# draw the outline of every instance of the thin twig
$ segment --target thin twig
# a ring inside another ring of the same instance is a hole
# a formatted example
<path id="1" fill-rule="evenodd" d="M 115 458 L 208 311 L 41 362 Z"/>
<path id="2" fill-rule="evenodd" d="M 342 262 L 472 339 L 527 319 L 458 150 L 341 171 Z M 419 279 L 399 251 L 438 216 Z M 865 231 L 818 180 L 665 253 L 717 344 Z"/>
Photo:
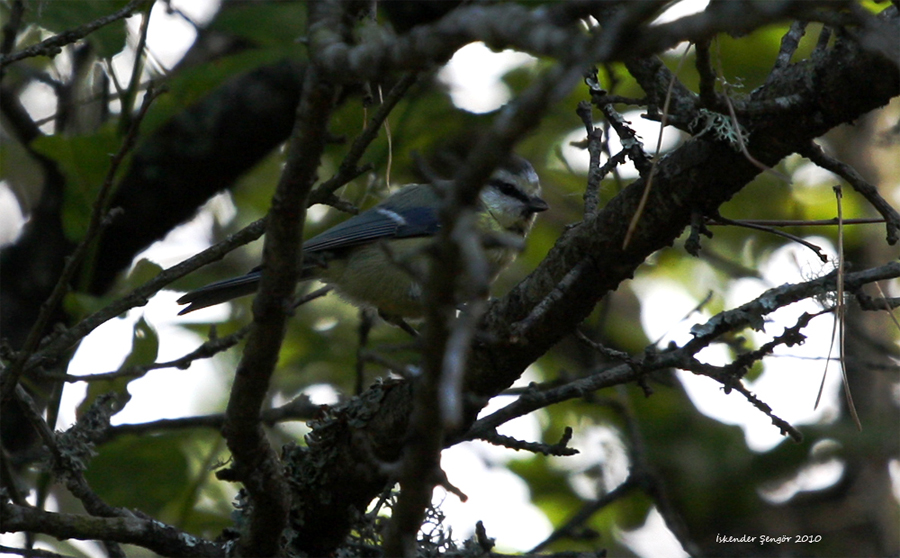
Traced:
<path id="1" fill-rule="evenodd" d="M 356 357 L 354 395 L 359 396 L 364 391 L 365 370 L 365 365 L 366 361 L 364 357 L 369 339 L 369 335 L 373 326 L 374 320 L 374 314 L 371 309 L 361 309 L 359 313 L 360 317 L 358 329 L 357 330 L 359 338 Z"/>
<path id="2" fill-rule="evenodd" d="M 667 123 L 669 112 L 669 108 L 672 97 L 673 88 L 677 80 L 677 76 L 681 69 L 692 44 L 688 44 L 679 60 L 676 70 L 673 73 L 667 88 L 663 109 L 662 118 L 660 125 L 660 130 L 658 135 L 655 153 L 646 182 L 645 187 L 637 208 L 630 222 L 623 241 L 623 250 L 627 248 L 640 220 L 649 197 L 660 156 L 660 152 L 662 139 Z"/>
<path id="3" fill-rule="evenodd" d="M 575 455 L 579 453 L 577 449 L 568 447 L 567 444 L 571 439 L 573 431 L 570 427 L 567 427 L 560 441 L 554 444 L 550 444 L 538 442 L 528 442 L 516 439 L 510 436 L 501 435 L 495 431 L 481 436 L 480 439 L 491 444 L 519 451 L 527 451 L 549 456 L 568 456 Z"/>
<path id="4" fill-rule="evenodd" d="M 121 100 L 121 115 L 119 125 L 119 129 L 124 131 L 130 128 L 131 122 L 131 116 L 140 86 L 140 81 L 143 74 L 144 66 L 144 58 L 146 54 L 146 44 L 150 21 L 150 13 L 152 9 L 152 4 L 142 15 L 138 38 L 138 42 L 134 49 L 135 55 L 131 71 L 130 81 Z"/>
<path id="5" fill-rule="evenodd" d="M 389 188 L 391 184 L 391 179 L 390 179 L 393 161 L 393 140 L 390 125 L 389 118 L 385 117 L 383 125 L 385 132 L 387 144 L 387 159 L 385 171 L 385 183 Z M 384 103 L 384 98 L 381 84 L 378 85 L 379 102 L 383 105 Z"/>
<path id="6" fill-rule="evenodd" d="M 411 379 L 421 375 L 420 369 L 393 359 L 388 358 L 377 352 L 370 350 L 362 350 L 359 357 L 364 361 L 376 364 L 404 378 Z"/>
<path id="7" fill-rule="evenodd" d="M 719 222 L 720 216 L 713 218 L 707 219 L 706 225 L 714 226 L 717 225 L 735 225 L 739 226 L 750 225 L 756 225 L 766 227 L 801 227 L 824 226 L 835 226 L 839 224 L 838 218 L 813 220 L 792 220 L 774 219 L 770 220 L 760 219 L 755 219 L 727 220 Z M 880 224 L 886 222 L 881 218 L 857 218 L 853 219 L 843 219 L 843 225 Z"/>
<path id="8" fill-rule="evenodd" d="M 552 308 L 554 303 L 565 295 L 571 287 L 578 279 L 583 271 L 592 263 L 592 259 L 588 256 L 572 267 L 569 271 L 553 288 L 529 313 L 526 317 L 519 321 L 512 324 L 510 328 L 513 339 L 517 339 L 527 331 Z"/>
<path id="9" fill-rule="evenodd" d="M 717 215 L 708 219 L 711 224 L 722 224 L 738 226 L 766 232 L 789 239 L 802 245 L 815 252 L 818 258 L 823 262 L 828 262 L 828 257 L 818 246 L 795 235 L 766 226 L 747 221 L 735 221 Z"/>
<path id="10" fill-rule="evenodd" d="M 161 419 L 144 423 L 124 424 L 109 427 L 97 441 L 97 443 L 104 443 L 119 437 L 127 435 L 144 435 L 163 432 L 179 431 L 189 429 L 204 428 L 220 431 L 225 421 L 225 413 L 217 413 L 173 419 Z M 313 404 L 307 396 L 301 395 L 281 406 L 263 410 L 259 417 L 260 422 L 268 426 L 273 426 L 279 423 L 293 421 L 310 420 L 320 413 L 322 406 Z"/>
<path id="11" fill-rule="evenodd" d="M 800 152 L 803 156 L 808 158 L 818 166 L 834 173 L 846 180 L 850 186 L 867 200 L 883 218 L 887 225 L 887 242 L 891 245 L 895 245 L 900 237 L 900 214 L 878 192 L 877 188 L 862 177 L 853 167 L 826 154 L 822 148 L 814 142 L 810 142 L 807 148 Z"/>
<path id="12" fill-rule="evenodd" d="M 716 38 L 716 56 L 717 72 L 723 86 L 724 93 L 722 97 L 727 106 L 732 126 L 735 131 L 734 137 L 739 146 L 739 150 L 749 162 L 761 170 L 770 174 L 787 184 L 792 184 L 791 178 L 786 175 L 759 161 L 750 154 L 743 136 L 741 132 L 741 126 L 736 114 L 734 106 L 731 100 L 731 91 L 730 86 L 725 79 L 722 65 L 721 56 L 719 52 L 719 42 Z"/>
<path id="13" fill-rule="evenodd" d="M 627 496 L 631 491 L 639 486 L 634 475 L 629 475 L 629 477 L 615 488 L 592 501 L 585 504 L 580 510 L 558 527 L 546 538 L 528 552 L 529 555 L 536 554 L 552 543 L 566 537 L 570 537 L 575 529 L 580 527 L 592 516 L 600 510 L 613 503 Z"/>
<path id="14" fill-rule="evenodd" d="M 79 323 L 49 339 L 37 353 L 28 358 L 27 369 L 58 359 L 61 354 L 102 324 L 132 308 L 146 305 L 150 297 L 171 283 L 205 265 L 221 259 L 236 248 L 258 239 L 265 231 L 266 217 L 254 222 L 211 247 L 161 272 L 157 276 L 136 288 L 129 293 L 83 319 Z"/>
<path id="15" fill-rule="evenodd" d="M 190 367 L 195 360 L 209 358 L 234 346 L 249 333 L 249 324 L 223 338 L 214 337 L 205 342 L 192 352 L 171 361 L 141 365 L 132 366 L 111 372 L 84 375 L 58 374 L 46 372 L 39 372 L 37 377 L 66 382 L 84 382 L 109 381 L 121 378 L 140 378 L 150 371 L 168 368 L 175 368 L 184 370 Z"/>
<path id="16" fill-rule="evenodd" d="M 875 285 L 878 291 L 881 296 L 881 300 L 885 302 L 884 307 L 880 309 L 886 310 L 890 318 L 899 332 L 900 332 L 900 323 L 894 314 L 893 309 L 900 305 L 900 299 L 896 298 L 890 299 L 886 296 L 880 284 L 876 281 Z M 893 301 L 893 306 L 889 301 Z"/>
<path id="17" fill-rule="evenodd" d="M 837 184 L 834 188 L 836 199 L 838 218 L 838 258 L 836 304 L 837 309 L 834 327 L 838 328 L 838 335 L 840 351 L 839 363 L 841 367 L 844 392 L 849 412 L 858 430 L 862 431 L 862 426 L 852 396 L 844 358 L 845 352 L 845 320 L 846 304 L 844 298 L 844 284 L 845 270 L 842 199 L 842 188 Z M 829 359 L 826 363 L 825 369 L 814 408 L 818 406 L 824 385 Z M 832 335 L 832 346 L 835 334 L 833 330 Z M 828 353 L 830 358 L 831 346 Z"/>
<path id="18" fill-rule="evenodd" d="M 700 362 L 693 356 L 730 332 L 736 332 L 748 327 L 762 328 L 764 317 L 777 309 L 810 297 L 818 296 L 836 289 L 836 272 L 823 277 L 802 283 L 782 285 L 768 290 L 752 301 L 733 309 L 719 313 L 702 324 L 698 324 L 690 329 L 694 338 L 681 347 L 656 353 L 653 344 L 645 350 L 643 359 L 625 359 L 625 363 L 609 367 L 603 367 L 588 375 L 548 389 L 540 389 L 531 385 L 511 404 L 475 422 L 467 432 L 447 441 L 453 443 L 487 436 L 499 426 L 515 418 L 559 402 L 581 397 L 603 388 L 639 380 L 644 375 L 659 369 L 678 368 L 708 376 L 723 384 L 726 388 L 736 390 L 767 415 L 780 430 L 796 439 L 801 437 L 799 431 L 773 414 L 772 409 L 752 395 L 728 367 L 714 367 Z M 881 267 L 845 274 L 843 280 L 844 288 L 850 292 L 858 290 L 862 285 L 885 279 L 900 277 L 900 262 L 892 262 Z M 778 340 L 784 343 L 793 342 L 796 338 L 790 330 Z"/>
<path id="19" fill-rule="evenodd" d="M 13 63 L 30 57 L 41 56 L 53 57 L 60 53 L 62 47 L 75 42 L 83 38 L 97 30 L 111 23 L 131 16 L 138 8 L 142 4 L 153 1 L 154 0 L 132 0 L 126 6 L 114 13 L 100 18 L 94 21 L 76 28 L 63 32 L 22 50 L 6 56 L 0 56 L 0 70 Z"/>
<path id="20" fill-rule="evenodd" d="M 38 409 L 34 401 L 21 385 L 15 385 L 14 395 L 18 400 L 19 405 L 31 425 L 37 432 L 52 456 L 53 471 L 55 476 L 65 481 L 66 489 L 79 500 L 90 515 L 111 518 L 133 518 L 134 514 L 129 510 L 112 506 L 100 498 L 90 487 L 83 473 L 86 464 L 80 461 L 78 456 L 73 453 L 71 448 L 62 449 L 56 434 L 49 426 Z M 107 542 L 111 554 L 124 556 L 116 543 Z"/>
<path id="21" fill-rule="evenodd" d="M 584 124 L 587 136 L 587 148 L 590 158 L 587 185 L 584 195 L 584 214 L 586 218 L 595 213 L 599 205 L 599 192 L 600 184 L 605 173 L 601 171 L 600 161 L 602 153 L 602 130 L 597 128 L 593 125 L 590 102 L 582 101 L 578 105 L 576 111 Z"/>
<path id="22" fill-rule="evenodd" d="M 309 200 L 310 204 L 322 203 L 334 194 L 336 190 L 363 172 L 357 166 L 366 149 L 378 135 L 379 131 L 390 113 L 418 79 L 418 74 L 414 72 L 404 74 L 389 92 L 363 131 L 353 142 L 341 163 L 335 176 L 319 185 L 310 193 Z"/>

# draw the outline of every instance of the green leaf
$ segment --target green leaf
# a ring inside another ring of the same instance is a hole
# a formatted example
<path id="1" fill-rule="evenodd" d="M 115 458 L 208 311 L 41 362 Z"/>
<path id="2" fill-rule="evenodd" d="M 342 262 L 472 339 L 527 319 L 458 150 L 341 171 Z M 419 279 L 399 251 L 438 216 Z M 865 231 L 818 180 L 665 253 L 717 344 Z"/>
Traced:
<path id="1" fill-rule="evenodd" d="M 267 45 L 282 47 L 286 44 L 296 44 L 306 30 L 306 7 L 301 3 L 292 2 L 275 3 L 252 2 L 241 5 L 226 6 L 217 16 L 210 27 L 214 30 L 245 38 L 257 45 Z"/>
<path id="2" fill-rule="evenodd" d="M 142 316 L 135 325 L 133 332 L 133 344 L 132 351 L 123 363 L 122 368 L 136 365 L 153 363 L 158 356 L 159 340 L 156 332 Z"/>
<path id="3" fill-rule="evenodd" d="M 128 274 L 121 286 L 122 290 L 132 290 L 146 283 L 155 277 L 162 271 L 162 267 L 158 264 L 146 258 L 141 258 L 134 266 Z"/>
<path id="4" fill-rule="evenodd" d="M 132 366 L 154 363 L 158 355 L 159 341 L 156 331 L 142 317 L 135 325 L 133 330 L 132 349 L 118 370 L 122 371 Z M 129 376 L 121 377 L 106 381 L 96 381 L 91 383 L 87 391 L 85 398 L 79 406 L 79 413 L 86 411 L 97 397 L 104 393 L 115 392 L 120 395 L 120 405 L 125 405 L 130 398 L 127 385 L 138 377 Z"/>
<path id="5" fill-rule="evenodd" d="M 229 95 L 227 88 L 217 90 L 218 87 L 242 74 L 247 73 L 264 66 L 275 64 L 281 61 L 303 59 L 303 54 L 300 45 L 293 44 L 279 48 L 277 47 L 248 49 L 204 63 L 183 68 L 167 79 L 166 85 L 168 92 L 156 99 L 141 125 L 142 138 L 149 139 L 151 133 L 162 126 L 174 117 L 185 117 L 185 108 L 196 103 L 208 95 Z"/>
<path id="6" fill-rule="evenodd" d="M 67 314 L 74 319 L 79 319 L 99 310 L 111 302 L 105 297 L 99 297 L 79 292 L 68 292 L 63 300 L 63 307 Z"/>
<path id="7" fill-rule="evenodd" d="M 617 501 L 614 507 L 616 514 L 616 527 L 627 530 L 634 530 L 639 528 L 645 524 L 648 514 L 651 509 L 653 502 L 647 494 L 638 490 L 633 490 L 627 497 Z"/>
<path id="8" fill-rule="evenodd" d="M 121 140 L 115 132 L 115 125 L 106 125 L 94 134 L 70 137 L 61 135 L 39 137 L 32 143 L 32 147 L 38 152 L 56 161 L 67 180 L 63 211 L 63 224 L 65 233 L 70 240 L 77 241 L 83 238 L 88 226 L 94 202 L 108 172 L 111 156 L 119 150 Z"/>
<path id="9" fill-rule="evenodd" d="M 189 481 L 188 461 L 183 453 L 181 437 L 171 434 L 150 436 L 126 436 L 103 445 L 85 473 L 88 481 L 97 494 L 111 505 L 129 508 L 137 508 L 146 513 L 155 516 L 182 493 L 184 485 Z"/>
<path id="10" fill-rule="evenodd" d="M 5 138 L 0 143 L 0 179 L 6 182 L 24 212 L 38 201 L 43 185 L 43 173 L 40 166 L 34 157 L 30 154 L 22 143 L 11 138 Z"/>

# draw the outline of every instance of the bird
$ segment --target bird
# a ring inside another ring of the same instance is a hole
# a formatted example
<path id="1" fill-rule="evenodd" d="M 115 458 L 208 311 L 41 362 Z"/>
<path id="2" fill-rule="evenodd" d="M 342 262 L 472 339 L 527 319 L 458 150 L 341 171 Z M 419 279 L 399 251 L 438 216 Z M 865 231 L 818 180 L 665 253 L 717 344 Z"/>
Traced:
<path id="1" fill-rule="evenodd" d="M 421 279 L 427 276 L 430 257 L 424 250 L 430 240 L 440 229 L 439 211 L 443 199 L 435 185 L 427 183 L 404 186 L 374 206 L 305 241 L 300 281 L 317 279 L 332 287 L 343 299 L 360 308 L 375 308 L 388 322 L 400 324 L 405 318 L 418 319 L 424 315 Z M 542 192 L 538 174 L 526 159 L 513 154 L 498 167 L 480 190 L 475 227 L 483 233 L 513 235 L 523 242 L 535 222 L 536 214 L 547 210 L 550 206 L 541 198 Z M 180 311 L 180 315 L 255 293 L 261 277 L 261 268 L 256 268 L 246 275 L 217 282 L 185 294 L 176 301 L 188 306 Z M 497 242 L 484 249 L 491 282 L 517 256 L 518 250 L 508 242 Z"/>

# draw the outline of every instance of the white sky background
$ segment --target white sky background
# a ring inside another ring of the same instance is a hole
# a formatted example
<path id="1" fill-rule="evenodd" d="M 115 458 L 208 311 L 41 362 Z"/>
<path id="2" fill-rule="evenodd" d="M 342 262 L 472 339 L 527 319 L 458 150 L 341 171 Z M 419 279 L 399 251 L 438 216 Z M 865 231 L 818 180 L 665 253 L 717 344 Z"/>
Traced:
<path id="1" fill-rule="evenodd" d="M 480 443 L 459 445 L 443 452 L 442 464 L 450 481 L 471 497 L 467 504 L 437 488 L 435 495 L 460 541 L 473 533 L 475 521 L 483 519 L 489 536 L 496 538 L 500 550 L 527 551 L 550 534 L 551 524 L 530 501 L 527 485 L 502 465 L 521 454 Z M 160 362 L 190 353 L 202 340 L 179 324 L 227 318 L 225 305 L 177 318 L 176 294 L 165 290 L 147 305 L 99 328 L 83 342 L 68 371 L 76 375 L 116 370 L 130 349 L 131 326 L 143 315 L 156 329 L 160 340 Z M 211 402 L 221 401 L 228 388 L 226 374 L 218 373 L 227 363 L 215 360 L 196 361 L 189 370 L 156 370 L 129 385 L 134 399 L 114 419 L 114 423 L 134 423 L 206 413 Z M 840 388 L 840 369 L 831 365 L 822 404 L 813 412 L 813 403 L 822 375 L 822 361 L 806 361 L 788 357 L 768 358 L 764 375 L 747 386 L 789 423 L 798 425 L 834 417 Z M 439 76 L 450 85 L 453 101 L 458 107 L 475 112 L 491 111 L 509 100 L 509 92 L 499 78 L 512 67 L 533 63 L 533 57 L 515 52 L 494 53 L 479 43 L 461 49 Z M 738 394 L 725 395 L 717 383 L 682 371 L 678 376 L 700 411 L 725 423 L 741 425 L 750 448 L 765 452 L 783 439 L 771 422 Z M 700 302 L 679 284 L 639 278 L 632 282 L 643 307 L 642 322 L 650 338 L 685 342 L 692 324 L 709 319 L 707 314 L 683 317 Z M 724 294 L 728 309 L 747 301 L 773 286 L 806 279 L 819 263 L 812 253 L 802 247 L 789 246 L 777 251 L 761 270 L 762 280 L 739 280 Z M 209 245 L 213 219 L 228 221 L 233 208 L 224 196 L 142 255 L 169 267 Z M 147 43 L 154 58 L 167 69 L 173 66 L 194 40 L 194 29 L 179 17 L 167 15 L 161 4 L 156 4 Z M 642 530 L 623 536 L 632 549 L 640 556 L 684 556 L 684 552 L 655 513 Z M 811 322 L 807 344 L 789 350 L 795 356 L 821 357 L 827 353 L 833 319 L 824 315 Z M 8 189 L 0 183 L 0 242 L 11 241 L 18 226 Z M 799 303 L 780 311 L 775 322 L 767 324 L 766 336 L 778 335 L 804 311 L 815 311 L 814 303 Z M 539 439 L 538 417 L 532 414 L 505 425 L 500 431 L 520 439 Z M 219 6 L 217 0 L 173 0 L 172 4 L 189 13 L 199 23 L 208 20 Z M 74 421 L 74 408 L 84 396 L 85 386 L 69 384 L 65 391 L 59 428 L 66 428 Z M 655 147 L 659 124 L 639 118 L 638 112 L 625 114 L 650 150 Z M 26 101 L 33 115 L 44 116 L 56 108 L 36 94 Z M 586 429 L 577 434 L 586 445 L 578 447 L 588 454 L 606 434 Z M 587 153 L 566 147 L 565 155 L 575 169 L 587 169 Z M 114 63 L 124 77 L 131 63 L 127 53 Z M 681 11 L 702 9 L 706 2 L 676 4 Z M 711 350 L 704 353 L 710 362 L 722 362 L 726 356 Z M 577 471 L 578 461 L 559 460 L 559 466 Z M 808 482 L 808 487 L 834 477 L 833 471 Z M 512 399 L 496 398 L 488 412 L 508 403 Z M 679 138 L 665 135 L 663 149 L 671 147 Z M 821 247 L 831 249 L 826 239 L 812 239 Z M 584 131 L 574 132 L 572 139 L 583 139 Z M 7 537 L 0 537 L 3 543 L 16 543 Z M 136 29 L 137 19 L 128 22 Z"/>

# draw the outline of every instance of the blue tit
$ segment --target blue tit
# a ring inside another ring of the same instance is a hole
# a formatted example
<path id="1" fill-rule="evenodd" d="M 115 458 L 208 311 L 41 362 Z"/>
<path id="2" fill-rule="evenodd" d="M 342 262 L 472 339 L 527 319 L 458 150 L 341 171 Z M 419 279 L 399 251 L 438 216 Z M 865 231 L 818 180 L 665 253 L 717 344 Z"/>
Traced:
<path id="1" fill-rule="evenodd" d="M 413 184 L 404 187 L 371 208 L 306 241 L 303 246 L 304 266 L 301 272 L 301 280 L 317 279 L 332 286 L 342 298 L 361 308 L 374 308 L 391 321 L 400 318 L 419 318 L 423 315 L 421 278 L 426 277 L 432 259 L 424 249 L 440 228 L 439 213 L 441 198 L 433 185 Z M 541 197 L 539 178 L 530 163 L 519 157 L 512 157 L 495 171 L 480 192 L 477 226 L 484 233 L 506 233 L 524 239 L 532 227 L 537 213 L 547 210 L 549 206 Z M 257 269 L 243 276 L 211 284 L 182 296 L 177 303 L 189 305 L 179 315 L 256 292 L 262 272 Z M 517 256 L 517 250 L 508 244 L 485 249 L 491 281 Z"/>

